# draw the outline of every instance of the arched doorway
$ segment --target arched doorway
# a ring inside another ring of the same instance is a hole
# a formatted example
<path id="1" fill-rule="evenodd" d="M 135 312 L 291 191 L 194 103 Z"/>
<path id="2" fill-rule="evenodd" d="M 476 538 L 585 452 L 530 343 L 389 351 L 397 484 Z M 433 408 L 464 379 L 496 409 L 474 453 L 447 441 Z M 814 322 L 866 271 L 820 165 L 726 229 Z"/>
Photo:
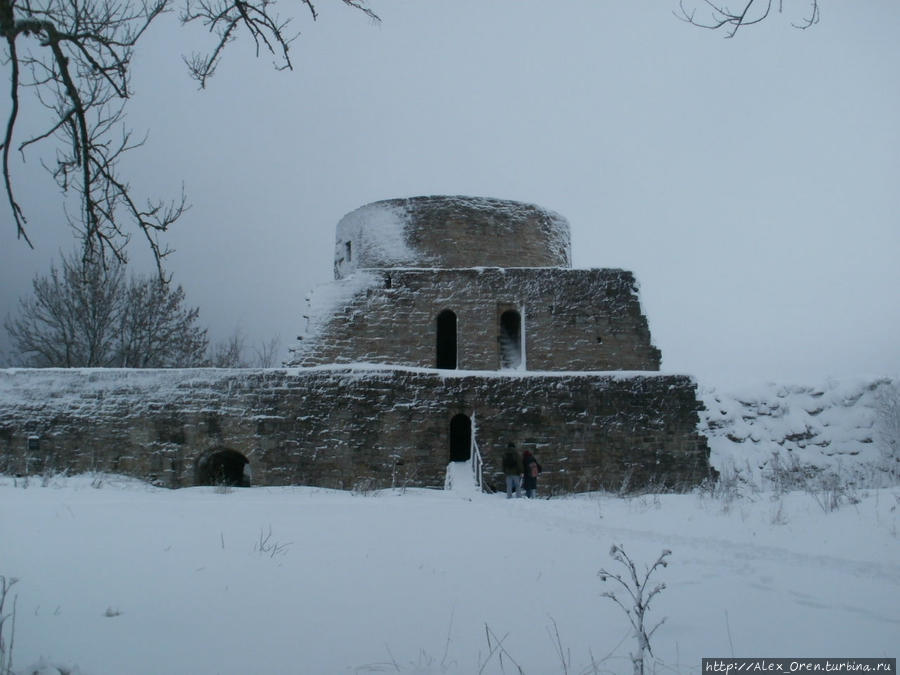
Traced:
<path id="1" fill-rule="evenodd" d="M 203 456 L 199 459 L 195 468 L 195 485 L 221 485 L 241 487 L 250 487 L 250 477 L 249 462 L 245 456 L 239 452 L 228 449 L 219 449 Z"/>
<path id="2" fill-rule="evenodd" d="M 464 414 L 457 414 L 450 420 L 450 462 L 457 462 L 468 461 L 471 457 L 472 426 L 470 418 Z"/>
<path id="3" fill-rule="evenodd" d="M 518 369 L 522 363 L 521 314 L 515 310 L 507 310 L 502 313 L 500 317 L 499 343 L 500 355 L 500 369 Z"/>
<path id="4" fill-rule="evenodd" d="M 453 311 L 446 309 L 439 313 L 436 320 L 436 368 L 441 369 L 456 369 L 457 365 L 457 317 Z"/>

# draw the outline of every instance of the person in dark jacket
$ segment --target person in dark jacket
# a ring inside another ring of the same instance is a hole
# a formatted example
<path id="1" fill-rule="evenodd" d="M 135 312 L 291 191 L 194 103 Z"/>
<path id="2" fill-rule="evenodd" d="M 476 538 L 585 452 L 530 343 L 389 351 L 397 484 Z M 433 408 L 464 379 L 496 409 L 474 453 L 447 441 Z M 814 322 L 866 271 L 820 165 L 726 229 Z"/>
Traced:
<path id="1" fill-rule="evenodd" d="M 522 457 L 523 473 L 523 486 L 527 498 L 534 498 L 537 485 L 537 476 L 542 472 L 542 468 L 533 455 L 529 450 L 525 450 Z"/>
<path id="2" fill-rule="evenodd" d="M 518 453 L 516 452 L 514 443 L 509 443 L 507 451 L 504 454 L 502 460 L 502 468 L 505 475 L 506 483 L 506 489 L 507 499 L 512 498 L 513 494 L 517 497 L 521 497 L 521 491 L 520 487 L 523 470 L 521 459 Z"/>

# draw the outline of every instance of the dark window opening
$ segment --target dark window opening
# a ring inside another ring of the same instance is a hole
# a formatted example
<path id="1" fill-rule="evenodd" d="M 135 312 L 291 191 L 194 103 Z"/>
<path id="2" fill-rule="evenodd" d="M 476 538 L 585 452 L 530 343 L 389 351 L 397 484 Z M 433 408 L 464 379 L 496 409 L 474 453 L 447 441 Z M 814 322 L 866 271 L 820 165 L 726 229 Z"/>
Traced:
<path id="1" fill-rule="evenodd" d="M 250 483 L 249 463 L 246 457 L 242 454 L 233 450 L 226 449 L 217 451 L 201 458 L 197 463 L 195 471 L 195 485 L 203 485 L 249 487 Z"/>
<path id="2" fill-rule="evenodd" d="M 455 462 L 468 461 L 471 457 L 471 447 L 472 431 L 470 418 L 464 414 L 457 414 L 450 420 L 450 461 Z"/>
<path id="3" fill-rule="evenodd" d="M 596 340 L 598 344 L 602 344 L 603 343 L 603 339 L 602 336 L 598 336 L 597 335 Z"/>
<path id="4" fill-rule="evenodd" d="M 518 311 L 508 310 L 502 313 L 500 317 L 500 333 L 499 337 L 500 357 L 500 369 L 515 369 L 520 367 L 522 362 L 521 317 Z"/>
<path id="5" fill-rule="evenodd" d="M 392 288 L 392 277 L 390 273 L 385 273 L 383 277 L 384 279 L 384 286 L 387 290 L 388 289 Z"/>
<path id="6" fill-rule="evenodd" d="M 345 242 L 345 258 L 348 263 L 352 261 L 352 246 L 350 241 Z"/>
<path id="7" fill-rule="evenodd" d="M 456 369 L 457 365 L 457 319 L 455 313 L 450 310 L 444 310 L 437 316 L 436 325 L 436 367 L 440 369 Z"/>

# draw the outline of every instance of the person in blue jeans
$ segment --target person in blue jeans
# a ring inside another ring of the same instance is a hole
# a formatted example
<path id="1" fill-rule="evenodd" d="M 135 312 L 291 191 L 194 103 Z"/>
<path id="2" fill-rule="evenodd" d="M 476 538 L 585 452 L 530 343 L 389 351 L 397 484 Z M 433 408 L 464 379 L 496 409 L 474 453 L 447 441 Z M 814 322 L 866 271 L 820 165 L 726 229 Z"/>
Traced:
<path id="1" fill-rule="evenodd" d="M 520 488 L 523 469 L 521 459 L 518 453 L 516 452 L 514 443 L 509 443 L 507 451 L 504 454 L 502 460 L 502 468 L 505 475 L 506 483 L 506 493 L 508 499 L 513 497 L 513 493 L 517 497 L 521 497 L 521 492 Z"/>
<path id="2" fill-rule="evenodd" d="M 535 496 L 537 484 L 537 477 L 542 472 L 542 468 L 533 455 L 530 450 L 525 450 L 522 457 L 523 475 L 523 486 L 527 498 L 532 498 Z"/>

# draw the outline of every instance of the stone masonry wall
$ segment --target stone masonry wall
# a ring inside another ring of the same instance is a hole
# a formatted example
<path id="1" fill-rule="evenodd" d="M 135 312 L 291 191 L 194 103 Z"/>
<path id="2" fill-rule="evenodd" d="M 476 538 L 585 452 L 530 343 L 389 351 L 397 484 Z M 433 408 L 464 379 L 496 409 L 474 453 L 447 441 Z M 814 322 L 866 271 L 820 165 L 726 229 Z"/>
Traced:
<path id="1" fill-rule="evenodd" d="M 704 437 L 697 432 L 699 403 L 690 377 L 665 375 L 582 375 L 508 376 L 487 373 L 459 375 L 416 369 L 359 369 L 334 367 L 325 369 L 271 370 L 0 370 L 0 472 L 28 475 L 51 471 L 83 472 L 92 470 L 125 473 L 172 487 L 194 485 L 198 464 L 213 451 L 230 449 L 248 458 L 254 485 L 301 484 L 343 489 L 399 486 L 442 487 L 450 453 L 449 420 L 460 413 L 474 421 L 475 437 L 483 456 L 485 483 L 495 490 L 503 489 L 500 458 L 508 443 L 533 450 L 545 468 L 538 487 L 543 494 L 627 486 L 632 489 L 653 484 L 681 488 L 695 485 L 709 474 L 709 450 Z"/>
<path id="2" fill-rule="evenodd" d="M 362 207 L 346 215 L 336 227 L 335 278 L 341 278 L 359 268 L 408 267 L 428 268 L 509 267 L 571 267 L 569 225 L 565 218 L 554 212 L 532 204 L 497 199 L 457 196 L 431 196 L 379 201 Z"/>
<path id="3" fill-rule="evenodd" d="M 420 367 L 436 366 L 436 317 L 442 310 L 451 309 L 457 316 L 458 370 L 497 370 L 500 365 L 499 344 L 500 312 L 511 307 L 521 312 L 526 346 L 526 368 L 533 371 L 558 371 L 659 370 L 661 353 L 652 344 L 646 317 L 642 315 L 635 279 L 629 271 L 613 269 L 578 270 L 554 268 L 489 268 L 449 270 L 378 270 L 384 283 L 358 293 L 330 319 L 321 333 L 304 345 L 294 365 L 304 366 L 360 362 L 384 363 Z"/>

